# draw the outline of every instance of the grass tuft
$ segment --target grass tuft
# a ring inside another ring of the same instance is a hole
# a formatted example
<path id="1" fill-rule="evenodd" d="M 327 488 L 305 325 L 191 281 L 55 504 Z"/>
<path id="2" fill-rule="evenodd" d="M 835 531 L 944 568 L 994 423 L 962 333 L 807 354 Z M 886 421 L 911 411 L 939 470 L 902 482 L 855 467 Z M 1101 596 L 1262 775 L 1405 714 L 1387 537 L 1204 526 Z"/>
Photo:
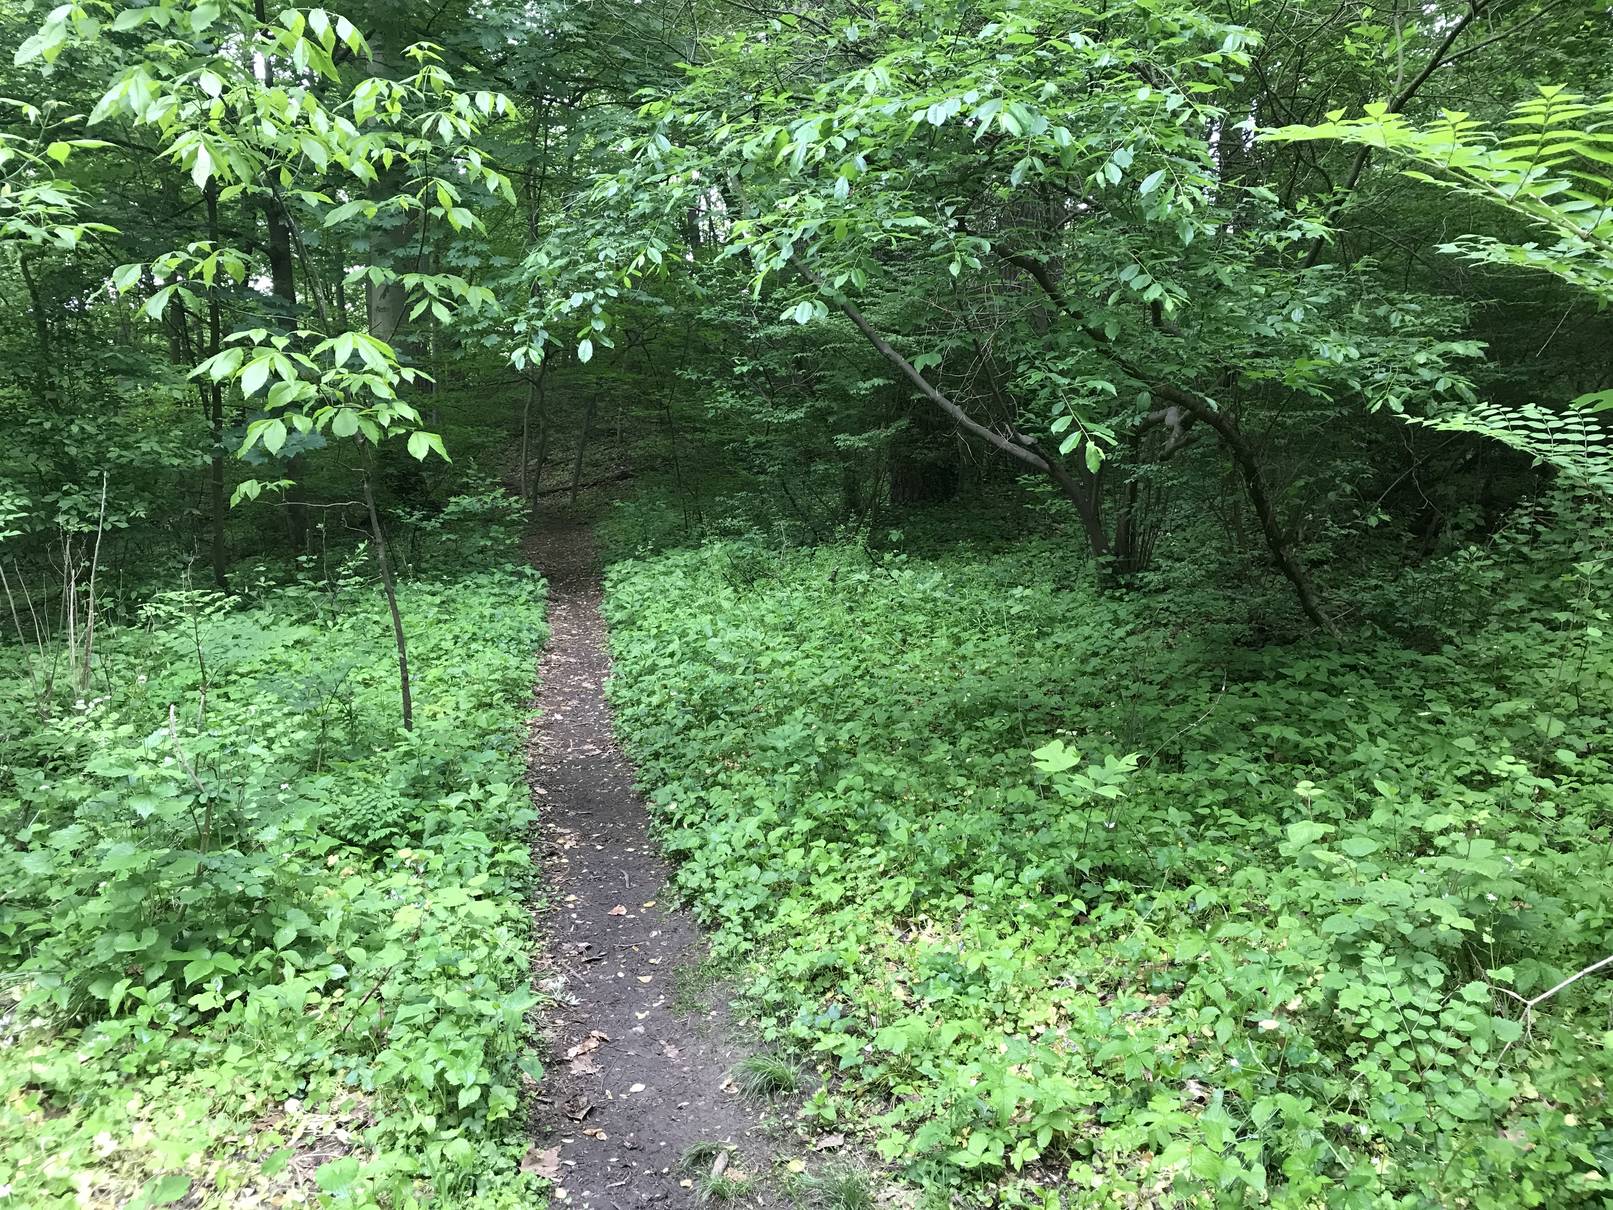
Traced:
<path id="1" fill-rule="evenodd" d="M 734 1069 L 734 1078 L 742 1092 L 751 1097 L 768 1097 L 795 1092 L 800 1084 L 796 1068 L 773 1054 L 758 1054 L 746 1057 Z"/>
<path id="2" fill-rule="evenodd" d="M 844 1165 L 830 1169 L 810 1182 L 811 1204 L 818 1210 L 870 1210 L 874 1205 L 874 1193 L 872 1185 L 866 1173 L 850 1165 Z"/>
<path id="3" fill-rule="evenodd" d="M 708 1172 L 718 1156 L 730 1148 L 725 1144 L 713 1141 L 702 1140 L 692 1144 L 683 1151 L 679 1159 L 679 1167 L 688 1172 Z"/>
<path id="4" fill-rule="evenodd" d="M 679 1167 L 694 1176 L 694 1186 L 697 1199 L 703 1202 L 714 1201 L 732 1201 L 750 1192 L 754 1185 L 754 1179 L 747 1174 L 725 1167 L 737 1155 L 729 1144 L 704 1140 L 691 1145 L 679 1156 Z"/>

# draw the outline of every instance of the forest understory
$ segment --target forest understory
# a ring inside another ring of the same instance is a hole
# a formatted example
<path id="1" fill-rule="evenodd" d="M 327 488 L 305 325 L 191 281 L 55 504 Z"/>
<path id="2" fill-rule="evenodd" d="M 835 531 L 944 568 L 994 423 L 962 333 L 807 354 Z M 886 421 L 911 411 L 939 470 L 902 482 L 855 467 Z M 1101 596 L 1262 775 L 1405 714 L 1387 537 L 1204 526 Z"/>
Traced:
<path id="1" fill-rule="evenodd" d="M 1613 578 L 1613 11 L 1606 0 L 1270 3 L 893 0 L 760 7 L 735 0 L 397 4 L 336 12 L 263 0 L 0 0 L 0 1012 L 0 1207 L 899 1207 L 1569 1208 L 1613 1205 Z"/>

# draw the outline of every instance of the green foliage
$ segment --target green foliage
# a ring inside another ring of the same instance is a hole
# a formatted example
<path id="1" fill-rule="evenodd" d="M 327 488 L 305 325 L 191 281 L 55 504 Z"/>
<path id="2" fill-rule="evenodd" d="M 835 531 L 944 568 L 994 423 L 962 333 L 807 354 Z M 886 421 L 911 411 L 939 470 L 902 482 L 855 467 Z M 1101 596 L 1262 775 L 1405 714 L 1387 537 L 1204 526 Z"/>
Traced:
<path id="1" fill-rule="evenodd" d="M 521 1194 L 522 1117 L 517 1112 L 529 990 L 526 828 L 532 817 L 522 773 L 519 722 L 541 629 L 542 584 L 531 573 L 488 557 L 462 559 L 401 587 L 402 607 L 415 625 L 416 731 L 397 729 L 390 638 L 378 592 L 308 580 L 265 589 L 253 603 L 215 593 L 175 592 L 150 600 L 139 626 L 102 634 L 92 697 L 40 728 L 24 683 L 10 678 L 0 710 L 5 776 L 0 793 L 0 948 L 10 1042 L 0 1055 L 0 1078 L 14 1092 L 0 1109 L 0 1181 L 28 1205 L 69 1204 L 87 1189 L 102 1203 L 196 1195 L 225 1202 L 244 1195 L 335 1198 L 345 1204 L 413 1205 L 428 1197 L 467 1204 Z M 472 502 L 453 509 L 474 523 L 441 528 L 443 541 L 497 534 L 506 553 L 512 537 Z"/>
<path id="2" fill-rule="evenodd" d="M 1603 307 L 1613 302 L 1613 126 L 1613 95 L 1592 101 L 1561 86 L 1549 86 L 1515 105 L 1504 123 L 1512 132 L 1497 138 L 1469 113 L 1446 110 L 1439 121 L 1419 128 L 1381 102 L 1367 107 L 1365 117 L 1345 121 L 1341 110 L 1315 126 L 1290 126 L 1265 133 L 1271 141 L 1339 140 L 1385 150 L 1410 165 L 1402 169 L 1406 176 L 1473 199 L 1524 222 L 1530 233 L 1550 240 L 1511 241 L 1486 234 L 1467 234 L 1438 247 L 1476 263 L 1547 272 L 1588 293 Z M 1608 432 L 1597 414 L 1613 408 L 1613 392 L 1601 388 L 1574 398 L 1559 412 L 1531 401 L 1510 407 L 1487 402 L 1429 419 L 1440 431 L 1480 433 L 1546 463 L 1580 487 L 1613 496 L 1613 461 L 1607 448 Z"/>
<path id="3" fill-rule="evenodd" d="M 879 1107 L 866 1142 L 926 1183 L 990 1200 L 1057 1190 L 1065 1205 L 1144 1203 L 1600 1205 L 1613 1133 L 1606 1104 L 1608 985 L 1585 979 L 1554 997 L 1526 1030 L 1517 1005 L 1613 949 L 1608 862 L 1613 776 L 1597 739 L 1613 682 L 1603 561 L 1607 535 L 1566 504 L 1481 550 L 1403 577 L 1394 592 L 1406 602 L 1438 578 L 1461 583 L 1435 642 L 1413 651 L 1385 633 L 1357 633 L 1347 645 L 1257 649 L 1239 620 L 1208 595 L 1108 598 L 1056 581 L 1060 544 L 1029 539 L 996 554 L 968 544 L 929 558 L 835 547 L 773 554 L 768 576 L 737 580 L 727 569 L 752 557 L 727 544 L 617 563 L 608 580 L 618 722 L 652 798 L 683 889 L 713 926 L 717 953 L 749 974 L 747 994 L 780 1042 L 814 1052 L 841 1095 Z M 833 1097 L 813 1097 L 803 1112 L 825 1123 L 845 1121 Z"/>
<path id="4" fill-rule="evenodd" d="M 1367 106 L 1364 118 L 1344 120 L 1342 110 L 1328 114 L 1328 121 L 1312 126 L 1290 126 L 1265 133 L 1272 141 L 1337 139 L 1386 150 L 1411 165 L 1403 170 L 1409 176 L 1522 217 L 1534 231 L 1552 238 L 1552 244 L 1512 242 L 1485 235 L 1464 235 L 1440 248 L 1480 263 L 1531 268 L 1552 273 L 1608 302 L 1613 301 L 1613 185 L 1608 178 L 1613 165 L 1613 94 L 1596 101 L 1555 84 L 1514 105 L 1504 124 L 1511 131 L 1501 138 L 1490 133 L 1482 120 L 1466 112 L 1445 110 L 1439 120 L 1418 126 L 1381 103 Z"/>
<path id="5" fill-rule="evenodd" d="M 753 1097 L 769 1097 L 795 1091 L 798 1086 L 799 1077 L 795 1067 L 776 1055 L 758 1054 L 747 1057 L 736 1066 L 734 1076 L 741 1091 Z"/>
<path id="6" fill-rule="evenodd" d="M 853 1167 L 841 1166 L 813 1179 L 807 1185 L 811 1205 L 826 1210 L 872 1210 L 876 1203 L 867 1174 Z"/>

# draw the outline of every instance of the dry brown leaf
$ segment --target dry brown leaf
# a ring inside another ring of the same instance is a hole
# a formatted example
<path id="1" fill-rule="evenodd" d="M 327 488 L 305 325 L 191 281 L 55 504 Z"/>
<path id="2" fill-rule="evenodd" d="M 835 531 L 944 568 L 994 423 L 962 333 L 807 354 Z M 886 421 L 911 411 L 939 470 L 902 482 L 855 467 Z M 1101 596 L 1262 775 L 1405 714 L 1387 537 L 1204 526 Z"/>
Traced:
<path id="1" fill-rule="evenodd" d="M 558 1146 L 546 1149 L 540 1149 L 534 1145 L 527 1152 L 520 1165 L 521 1171 L 533 1174 L 543 1179 L 553 1181 L 558 1177 L 560 1168 L 560 1150 Z"/>
<path id="2" fill-rule="evenodd" d="M 822 1151 L 838 1149 L 845 1144 L 845 1136 L 839 1133 L 824 1135 L 813 1144 L 814 1151 Z"/>
<path id="3" fill-rule="evenodd" d="M 625 905 L 618 904 L 606 913 L 610 916 L 624 916 L 628 913 Z"/>
<path id="4" fill-rule="evenodd" d="M 592 1031 L 589 1036 L 583 1039 L 568 1049 L 565 1056 L 568 1059 L 574 1059 L 598 1049 L 602 1042 L 609 1038 L 600 1031 Z"/>

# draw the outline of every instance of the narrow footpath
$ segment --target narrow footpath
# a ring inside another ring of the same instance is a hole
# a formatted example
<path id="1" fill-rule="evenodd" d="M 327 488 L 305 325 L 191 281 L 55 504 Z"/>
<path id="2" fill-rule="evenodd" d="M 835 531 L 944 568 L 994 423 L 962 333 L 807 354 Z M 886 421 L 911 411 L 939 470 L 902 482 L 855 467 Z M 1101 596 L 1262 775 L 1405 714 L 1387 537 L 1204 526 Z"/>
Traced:
<path id="1" fill-rule="evenodd" d="M 541 818 L 533 855 L 542 873 L 539 926 L 549 950 L 536 974 L 541 988 L 558 1001 L 549 1020 L 549 1052 L 533 1126 L 532 1167 L 557 1183 L 556 1203 L 605 1208 L 696 1205 L 702 1184 L 718 1179 L 765 1178 L 768 1151 L 760 1107 L 737 1095 L 730 1071 L 742 1056 L 726 1038 L 726 1015 L 719 1006 L 688 1003 L 691 974 L 705 954 L 697 928 L 685 912 L 670 911 L 662 888 L 669 871 L 649 837 L 646 807 L 634 790 L 632 769 L 616 744 L 603 687 L 610 674 L 597 552 L 588 528 L 562 523 L 538 528 L 527 540 L 527 555 L 548 579 L 550 637 L 540 668 L 539 716 L 528 743 L 529 777 Z"/>

